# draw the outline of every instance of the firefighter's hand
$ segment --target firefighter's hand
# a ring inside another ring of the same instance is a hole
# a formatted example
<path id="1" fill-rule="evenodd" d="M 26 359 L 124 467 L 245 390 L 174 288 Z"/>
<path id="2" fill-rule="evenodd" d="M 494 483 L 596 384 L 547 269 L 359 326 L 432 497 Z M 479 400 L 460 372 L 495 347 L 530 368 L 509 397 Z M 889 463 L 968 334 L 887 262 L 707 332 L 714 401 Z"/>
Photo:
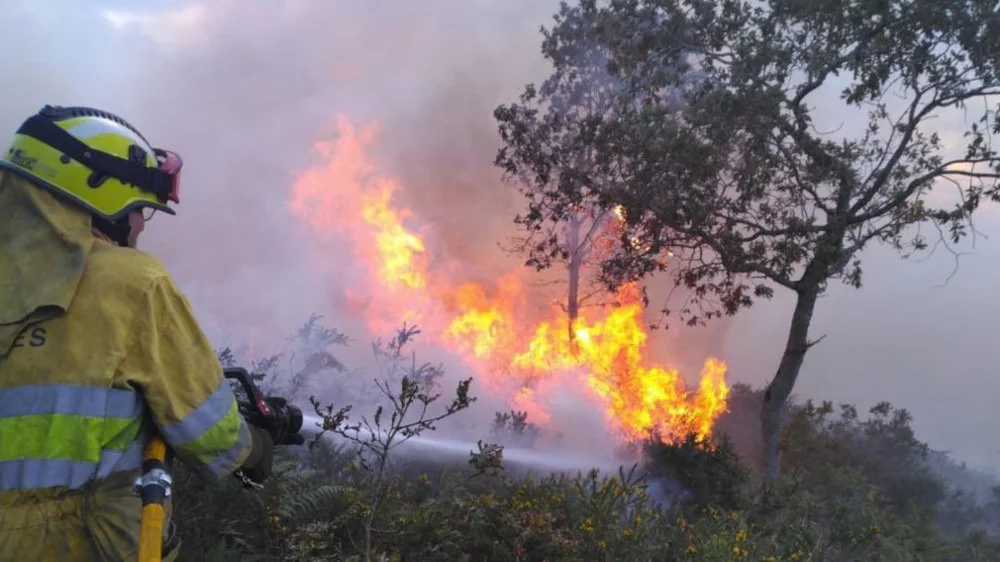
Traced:
<path id="1" fill-rule="evenodd" d="M 262 483 L 270 476 L 272 469 L 274 444 L 271 435 L 266 429 L 258 427 L 252 424 L 247 424 L 251 434 L 252 447 L 251 451 L 241 468 L 245 476 L 257 483 Z"/>

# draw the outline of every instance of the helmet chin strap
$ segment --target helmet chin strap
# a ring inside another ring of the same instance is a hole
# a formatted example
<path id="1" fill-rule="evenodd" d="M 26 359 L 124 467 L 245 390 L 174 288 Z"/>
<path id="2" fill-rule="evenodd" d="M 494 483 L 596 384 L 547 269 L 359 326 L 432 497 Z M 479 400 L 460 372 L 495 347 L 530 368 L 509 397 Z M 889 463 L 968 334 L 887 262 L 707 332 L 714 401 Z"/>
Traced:
<path id="1" fill-rule="evenodd" d="M 92 220 L 92 226 L 121 247 L 129 247 L 129 237 L 131 233 L 131 227 L 129 221 L 129 217 L 127 214 L 115 221 L 111 221 L 102 217 L 94 216 Z"/>

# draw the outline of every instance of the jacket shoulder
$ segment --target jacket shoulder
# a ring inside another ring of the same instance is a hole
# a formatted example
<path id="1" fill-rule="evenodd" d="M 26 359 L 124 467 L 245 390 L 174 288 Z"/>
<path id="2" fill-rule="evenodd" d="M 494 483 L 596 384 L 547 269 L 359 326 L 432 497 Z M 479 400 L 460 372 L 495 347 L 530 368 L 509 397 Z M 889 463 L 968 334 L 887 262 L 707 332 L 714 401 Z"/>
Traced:
<path id="1" fill-rule="evenodd" d="M 96 242 L 88 258 L 84 276 L 87 280 L 106 291 L 126 293 L 145 292 L 158 280 L 173 281 L 169 272 L 160 260 L 151 254 L 132 248 L 123 248 L 100 242 Z"/>

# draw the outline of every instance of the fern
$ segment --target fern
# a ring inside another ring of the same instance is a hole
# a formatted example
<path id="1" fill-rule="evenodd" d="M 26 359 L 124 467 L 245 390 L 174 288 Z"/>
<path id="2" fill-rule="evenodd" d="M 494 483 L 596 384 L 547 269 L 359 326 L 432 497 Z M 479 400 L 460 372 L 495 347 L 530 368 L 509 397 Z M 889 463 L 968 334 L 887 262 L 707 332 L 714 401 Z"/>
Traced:
<path id="1" fill-rule="evenodd" d="M 278 478 L 273 479 L 278 483 L 276 493 L 278 501 L 277 514 L 284 519 L 295 518 L 308 513 L 314 513 L 320 509 L 321 505 L 333 501 L 337 496 L 348 492 L 348 487 L 334 484 L 317 485 L 321 475 L 315 470 L 301 467 L 299 463 L 290 459 L 277 460 L 273 471 Z"/>

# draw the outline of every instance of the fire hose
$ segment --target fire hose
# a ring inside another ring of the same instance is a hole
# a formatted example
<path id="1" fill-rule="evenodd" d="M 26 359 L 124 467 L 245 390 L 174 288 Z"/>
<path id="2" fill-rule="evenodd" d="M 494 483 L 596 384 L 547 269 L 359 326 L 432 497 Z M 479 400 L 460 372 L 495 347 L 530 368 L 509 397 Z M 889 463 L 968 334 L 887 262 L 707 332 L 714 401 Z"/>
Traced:
<path id="1" fill-rule="evenodd" d="M 172 493 L 172 478 L 169 470 L 172 455 L 161 436 L 155 434 L 146 447 L 141 475 L 134 484 L 134 491 L 141 499 L 142 505 L 139 542 L 139 562 L 159 562 L 162 556 L 164 513 L 164 502 Z M 265 397 L 256 385 L 246 369 L 237 367 L 223 369 L 225 378 L 236 380 L 245 392 L 247 400 L 237 400 L 240 413 L 248 423 L 267 429 L 281 428 L 286 435 L 278 444 L 301 444 L 305 441 L 300 432 L 303 422 L 303 411 L 279 397 Z M 233 473 L 247 488 L 261 489 L 263 484 L 255 482 L 239 469 Z"/>

